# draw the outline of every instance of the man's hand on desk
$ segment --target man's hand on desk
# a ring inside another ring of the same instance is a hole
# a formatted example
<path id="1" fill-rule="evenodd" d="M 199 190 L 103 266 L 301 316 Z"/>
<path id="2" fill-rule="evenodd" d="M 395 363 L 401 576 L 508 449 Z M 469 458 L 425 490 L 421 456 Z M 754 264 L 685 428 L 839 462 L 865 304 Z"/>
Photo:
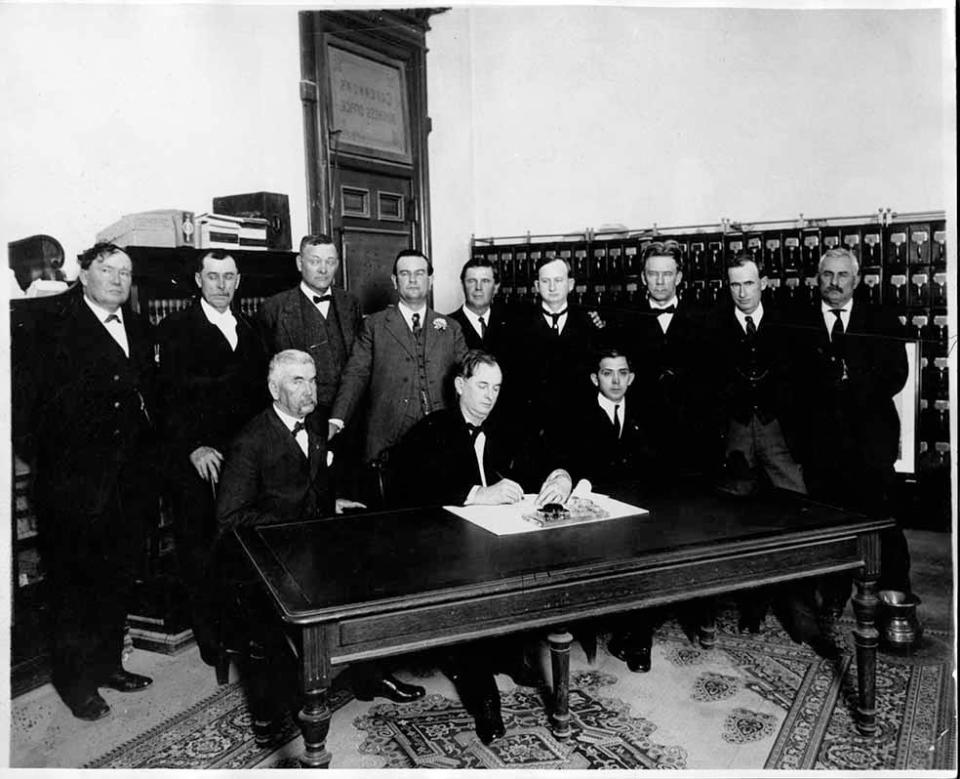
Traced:
<path id="1" fill-rule="evenodd" d="M 339 515 L 349 511 L 367 509 L 367 505 L 360 502 L 342 498 L 337 498 L 335 501 L 335 514 Z"/>
<path id="2" fill-rule="evenodd" d="M 505 478 L 495 484 L 487 487 L 479 487 L 472 496 L 471 503 L 489 505 L 510 504 L 519 502 L 523 496 L 522 487 L 515 481 Z"/>
<path id="3" fill-rule="evenodd" d="M 548 503 L 558 503 L 562 504 L 566 502 L 572 490 L 572 479 L 569 473 L 562 469 L 556 469 L 547 478 L 544 482 L 537 497 L 536 502 L 537 507 L 542 506 Z"/>
<path id="4" fill-rule="evenodd" d="M 218 481 L 220 468 L 223 460 L 223 455 L 219 451 L 212 447 L 206 446 L 200 446 L 191 452 L 190 457 L 191 463 L 201 478 L 215 485 Z"/>

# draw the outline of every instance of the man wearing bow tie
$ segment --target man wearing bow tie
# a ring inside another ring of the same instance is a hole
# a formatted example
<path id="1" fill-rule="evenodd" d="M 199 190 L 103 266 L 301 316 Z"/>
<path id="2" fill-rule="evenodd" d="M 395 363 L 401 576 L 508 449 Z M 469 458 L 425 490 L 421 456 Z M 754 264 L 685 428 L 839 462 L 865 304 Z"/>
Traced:
<path id="1" fill-rule="evenodd" d="M 508 380 L 504 393 L 505 415 L 523 427 L 527 434 L 541 433 L 544 437 L 559 444 L 564 440 L 568 412 L 592 394 L 588 378 L 592 352 L 599 324 L 588 313 L 570 302 L 569 297 L 575 285 L 568 259 L 544 255 L 538 263 L 536 284 L 538 303 L 517 317 L 516 330 L 508 353 L 501 357 Z"/>
<path id="2" fill-rule="evenodd" d="M 251 709 L 261 729 L 281 712 L 285 693 L 291 693 L 291 671 L 284 640 L 269 605 L 260 597 L 261 591 L 231 532 L 239 527 L 317 519 L 363 505 L 346 499 L 336 498 L 327 472 L 326 417 L 316 415 L 316 372 L 311 355 L 299 350 L 283 350 L 270 361 L 267 384 L 274 403 L 251 420 L 234 439 L 223 466 L 217 500 L 218 540 L 216 554 L 224 590 L 239 594 L 238 607 L 244 632 L 264 651 L 269 663 L 251 668 L 246 681 L 251 685 Z M 364 664 L 359 673 L 353 668 L 355 695 L 366 700 L 378 695 L 403 703 L 423 696 L 423 688 L 407 685 Z"/>
<path id="3" fill-rule="evenodd" d="M 124 628 L 134 579 L 142 570 L 144 536 L 158 521 L 158 449 L 155 422 L 154 346 L 148 323 L 124 307 L 131 291 L 132 260 L 120 247 L 101 242 L 79 256 L 81 293 L 58 314 L 44 348 L 38 394 L 37 431 L 38 455 L 34 497 L 38 515 L 42 559 L 47 576 L 45 584 L 51 603 L 53 684 L 76 717 L 95 721 L 111 711 L 98 687 L 131 694 L 150 685 L 150 678 L 125 671 L 121 664 Z"/>
<path id="4" fill-rule="evenodd" d="M 458 396 L 457 406 L 431 413 L 410 430 L 398 446 L 391 464 L 389 503 L 400 506 L 459 505 L 499 505 L 517 503 L 524 495 L 522 484 L 541 484 L 536 504 L 565 503 L 572 488 L 569 472 L 559 468 L 546 473 L 546 456 L 523 444 L 516 434 L 516 426 L 488 421 L 499 397 L 504 375 L 495 357 L 480 350 L 470 350 L 459 365 L 454 385 Z M 477 735 L 485 744 L 505 734 L 495 673 L 503 670 L 519 684 L 537 686 L 541 680 L 533 664 L 525 660 L 518 639 L 480 641 L 449 654 L 444 670 L 454 683 L 465 708 L 474 716 Z"/>
<path id="5" fill-rule="evenodd" d="M 647 300 L 625 325 L 637 374 L 634 390 L 637 400 L 647 411 L 651 423 L 650 432 L 664 461 L 680 471 L 695 471 L 703 469 L 702 420 L 700 409 L 704 404 L 697 392 L 698 342 L 702 335 L 702 318 L 678 297 L 677 288 L 683 277 L 681 247 L 674 241 L 654 241 L 645 248 L 642 255 L 643 280 L 647 290 Z"/>
<path id="6" fill-rule="evenodd" d="M 258 312 L 258 319 L 268 352 L 272 355 L 286 349 L 297 349 L 308 352 L 313 358 L 316 367 L 317 401 L 318 410 L 323 415 L 328 413 L 337 391 L 342 372 L 363 323 L 360 305 L 355 296 L 338 287 L 333 286 L 339 265 L 338 249 L 328 235 L 306 235 L 302 240 L 296 262 L 302 280 L 297 287 L 275 295 L 264 301 Z"/>
<path id="7" fill-rule="evenodd" d="M 395 258 L 392 280 L 398 295 L 398 303 L 368 317 L 347 364 L 332 408 L 329 429 L 331 439 L 345 430 L 363 425 L 363 461 L 374 465 L 415 424 L 429 413 L 447 407 L 452 397 L 452 381 L 456 366 L 467 352 L 460 325 L 451 319 L 439 316 L 426 304 L 432 284 L 433 266 L 429 259 L 419 250 L 403 250 Z M 373 501 L 376 497 L 371 483 L 363 494 Z M 366 397 L 367 415 L 358 413 Z"/>

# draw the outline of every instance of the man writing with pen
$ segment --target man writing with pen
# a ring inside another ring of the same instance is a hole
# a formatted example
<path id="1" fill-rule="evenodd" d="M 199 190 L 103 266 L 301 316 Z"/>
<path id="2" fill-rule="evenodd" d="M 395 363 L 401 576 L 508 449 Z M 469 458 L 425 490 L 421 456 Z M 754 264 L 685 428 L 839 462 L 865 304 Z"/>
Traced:
<path id="1" fill-rule="evenodd" d="M 570 495 L 573 479 L 562 467 L 546 472 L 546 454 L 541 435 L 527 441 L 517 441 L 514 428 L 487 426 L 487 420 L 497 401 L 504 377 L 496 358 L 480 350 L 470 350 L 459 365 L 454 382 L 458 400 L 457 407 L 431 413 L 410 430 L 390 455 L 387 502 L 395 506 L 438 505 L 509 504 L 519 502 L 525 493 L 521 484 L 541 484 L 535 504 L 564 503 Z M 534 665 L 526 661 L 515 639 L 476 642 L 456 651 L 446 661 L 444 670 L 454 683 L 465 707 L 475 718 L 477 735 L 485 744 L 505 734 L 494 673 L 504 671 L 520 685 L 538 686 L 540 680 Z"/>

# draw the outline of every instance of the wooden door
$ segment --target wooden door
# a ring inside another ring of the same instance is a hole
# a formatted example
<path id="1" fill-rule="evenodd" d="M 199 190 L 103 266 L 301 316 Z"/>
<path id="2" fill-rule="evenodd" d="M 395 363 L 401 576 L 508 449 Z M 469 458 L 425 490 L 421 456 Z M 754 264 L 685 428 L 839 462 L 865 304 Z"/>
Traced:
<path id="1" fill-rule="evenodd" d="M 390 275 L 396 252 L 410 247 L 430 253 L 427 142 L 429 123 L 426 110 L 425 36 L 430 10 L 406 11 L 300 12 L 302 99 L 303 103 L 311 232 L 330 233 L 341 247 L 343 285 L 359 297 L 365 314 L 379 310 L 395 299 Z"/>

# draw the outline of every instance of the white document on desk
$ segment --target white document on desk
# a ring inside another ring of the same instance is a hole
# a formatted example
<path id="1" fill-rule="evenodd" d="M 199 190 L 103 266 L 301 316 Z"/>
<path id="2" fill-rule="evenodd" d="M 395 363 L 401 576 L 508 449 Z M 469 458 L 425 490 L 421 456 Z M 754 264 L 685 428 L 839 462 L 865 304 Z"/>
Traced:
<path id="1" fill-rule="evenodd" d="M 523 518 L 524 514 L 533 513 L 536 509 L 536 494 L 526 494 L 520 503 L 500 505 L 444 506 L 445 509 L 470 522 L 490 532 L 500 536 L 552 530 L 551 526 L 540 526 Z M 631 505 L 597 493 L 590 493 L 580 496 L 590 499 L 607 512 L 609 516 L 579 521 L 576 525 L 586 524 L 631 516 L 644 515 L 650 513 L 645 509 Z M 557 526 L 568 527 L 572 525 L 565 524 Z"/>

